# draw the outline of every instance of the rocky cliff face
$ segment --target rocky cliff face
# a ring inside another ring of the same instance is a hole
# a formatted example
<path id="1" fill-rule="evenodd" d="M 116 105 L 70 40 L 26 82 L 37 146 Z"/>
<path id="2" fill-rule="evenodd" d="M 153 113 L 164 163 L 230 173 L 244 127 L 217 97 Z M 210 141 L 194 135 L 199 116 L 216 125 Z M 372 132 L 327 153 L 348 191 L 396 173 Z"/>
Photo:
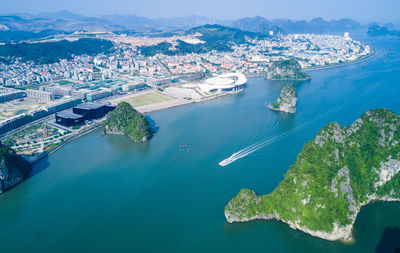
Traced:
<path id="1" fill-rule="evenodd" d="M 281 60 L 273 63 L 269 69 L 265 77 L 268 79 L 275 80 L 309 80 L 311 77 L 307 74 L 303 72 L 301 67 L 299 63 L 294 59 L 289 59 L 291 60 Z"/>
<path id="2" fill-rule="evenodd" d="M 138 112 L 129 104 L 125 102 L 118 103 L 118 107 L 108 114 L 105 123 L 104 128 L 105 134 L 114 134 L 125 135 L 131 138 L 135 142 L 145 142 L 149 140 L 152 136 L 152 132 L 148 122 L 146 118 Z"/>
<path id="3" fill-rule="evenodd" d="M 289 84 L 284 86 L 284 87 L 281 91 L 280 96 L 277 100 L 277 101 L 272 104 L 268 106 L 269 109 L 286 112 L 291 113 L 295 113 L 296 111 L 297 96 L 297 92 L 295 88 L 291 85 Z"/>
<path id="4" fill-rule="evenodd" d="M 329 240 L 352 240 L 352 228 L 361 207 L 373 201 L 400 201 L 400 116 L 386 109 L 369 110 L 351 125 L 343 128 L 337 123 L 330 123 L 319 132 L 315 139 L 308 142 L 303 148 L 297 159 L 296 163 L 290 167 L 283 180 L 273 192 L 267 195 L 258 195 L 250 190 L 244 189 L 233 199 L 229 202 L 225 209 L 225 215 L 228 222 L 242 222 L 257 219 L 275 219 L 283 221 L 293 228 L 301 230 L 314 236 Z"/>
<path id="5" fill-rule="evenodd" d="M 0 143 L 0 193 L 4 192 L 17 184 L 23 181 L 29 174 L 31 170 L 31 165 L 26 161 L 22 158 L 15 154 L 15 152 L 7 147 Z"/>

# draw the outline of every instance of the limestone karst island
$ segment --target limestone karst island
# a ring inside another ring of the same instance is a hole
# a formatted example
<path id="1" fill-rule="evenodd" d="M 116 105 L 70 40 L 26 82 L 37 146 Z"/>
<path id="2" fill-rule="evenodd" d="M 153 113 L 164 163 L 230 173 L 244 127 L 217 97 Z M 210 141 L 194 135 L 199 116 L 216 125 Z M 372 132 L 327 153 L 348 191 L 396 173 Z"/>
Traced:
<path id="1" fill-rule="evenodd" d="M 337 0 L 333 1 L 309 0 L 206 0 L 196 1 L 174 0 L 0 0 L 0 253 L 111 253 L 115 252 L 154 253 L 288 253 L 400 253 L 400 0 Z"/>
<path id="2" fill-rule="evenodd" d="M 128 137 L 135 142 L 145 142 L 149 141 L 152 136 L 152 131 L 150 126 L 146 118 L 141 114 L 136 111 L 129 103 L 125 102 L 120 102 L 114 110 L 107 115 L 104 126 L 104 132 L 107 134 L 111 134 L 124 135 Z"/>
<path id="3" fill-rule="evenodd" d="M 237 196 L 229 202 L 225 208 L 225 215 L 228 222 L 242 222 L 259 219 L 273 219 L 280 220 L 288 224 L 291 228 L 301 230 L 314 236 L 329 240 L 353 240 L 353 226 L 361 207 L 375 200 L 388 201 L 400 201 L 400 116 L 386 109 L 375 109 L 365 113 L 351 125 L 343 128 L 336 122 L 330 123 L 321 129 L 314 140 L 307 142 L 297 157 L 296 163 L 289 168 L 284 179 L 273 192 L 267 195 L 260 195 L 249 189 L 242 189 Z"/>
<path id="4" fill-rule="evenodd" d="M 272 110 L 281 111 L 289 113 L 295 113 L 296 111 L 297 95 L 297 91 L 292 85 L 288 84 L 286 85 L 285 85 L 281 91 L 279 98 L 272 104 L 268 105 L 268 108 Z"/>

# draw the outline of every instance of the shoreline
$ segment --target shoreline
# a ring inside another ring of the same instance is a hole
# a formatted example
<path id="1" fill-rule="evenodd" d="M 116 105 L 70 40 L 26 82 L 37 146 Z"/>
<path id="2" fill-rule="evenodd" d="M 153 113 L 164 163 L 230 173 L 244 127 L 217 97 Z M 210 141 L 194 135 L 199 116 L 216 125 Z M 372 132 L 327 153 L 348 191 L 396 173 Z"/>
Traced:
<path id="1" fill-rule="evenodd" d="M 98 129 L 103 126 L 103 124 L 105 123 L 101 122 L 95 125 L 72 137 L 59 144 L 50 150 L 44 152 L 40 154 L 35 157 L 30 158 L 32 159 L 27 159 L 25 155 L 22 155 L 23 158 L 31 164 L 33 165 L 39 161 L 43 158 L 48 156 L 54 153 L 60 149 L 67 144 L 81 137 Z"/>
<path id="2" fill-rule="evenodd" d="M 242 90 L 236 91 L 227 92 L 213 95 L 202 99 L 196 100 L 190 100 L 176 101 L 182 103 L 176 103 L 165 106 L 161 106 L 165 103 L 169 103 L 170 101 L 150 105 L 142 106 L 143 107 L 156 105 L 156 108 L 153 107 L 146 110 L 142 108 L 138 107 L 138 111 L 143 114 L 151 113 L 152 112 L 164 110 L 184 105 L 195 103 L 200 103 L 204 102 L 228 95 L 232 95 L 243 92 L 244 90 L 243 88 Z M 85 130 L 82 132 L 59 144 L 50 150 L 44 152 L 33 158 L 28 159 L 23 156 L 25 160 L 26 160 L 33 165 L 39 161 L 43 158 L 48 156 L 54 153 L 60 149 L 67 144 L 77 139 L 98 129 L 103 126 L 104 122 L 103 121 L 98 123 L 90 128 Z"/>
<path id="3" fill-rule="evenodd" d="M 379 202 L 400 202 L 400 199 L 386 196 L 378 197 L 376 194 L 368 196 L 367 200 L 359 204 L 356 208 L 354 214 L 350 218 L 352 223 L 339 226 L 335 226 L 334 222 L 334 229 L 330 232 L 314 230 L 301 226 L 297 223 L 292 221 L 284 220 L 277 213 L 271 214 L 256 214 L 251 217 L 239 218 L 236 216 L 232 217 L 231 211 L 224 210 L 224 213 L 226 221 L 231 224 L 234 223 L 242 223 L 257 220 L 267 220 L 265 221 L 274 220 L 283 223 L 287 225 L 292 229 L 301 231 L 311 236 L 321 239 L 329 241 L 340 241 L 344 243 L 351 243 L 355 241 L 354 234 L 354 225 L 363 207 L 367 206 L 367 205 Z"/>
<path id="4" fill-rule="evenodd" d="M 142 106 L 135 108 L 138 111 L 143 114 L 147 114 L 153 112 L 165 110 L 177 107 L 195 103 L 201 103 L 205 102 L 225 96 L 237 94 L 242 92 L 246 89 L 242 89 L 237 91 L 233 91 L 215 94 L 201 99 L 191 100 L 187 100 L 181 99 L 173 101 L 169 101 L 147 105 Z M 32 165 L 39 161 L 43 158 L 54 153 L 68 143 L 85 135 L 94 131 L 102 126 L 104 122 L 101 122 L 94 126 L 73 137 L 58 145 L 52 149 L 41 154 L 37 157 L 29 161 Z M 305 72 L 314 71 L 324 70 L 339 67 L 346 66 L 359 63 L 374 57 L 377 53 L 376 49 L 372 48 L 372 52 L 364 57 L 354 61 L 345 63 L 341 63 L 327 66 L 304 69 Z M 264 77 L 264 74 L 248 74 L 245 78 Z"/>
<path id="5" fill-rule="evenodd" d="M 360 63 L 376 56 L 377 52 L 374 48 L 371 47 L 372 52 L 369 54 L 356 60 L 349 62 L 334 64 L 326 66 L 316 67 L 309 68 L 305 69 L 303 69 L 303 71 L 308 72 L 316 71 L 320 70 L 324 70 L 334 68 L 340 67 L 347 66 L 355 64 Z"/>

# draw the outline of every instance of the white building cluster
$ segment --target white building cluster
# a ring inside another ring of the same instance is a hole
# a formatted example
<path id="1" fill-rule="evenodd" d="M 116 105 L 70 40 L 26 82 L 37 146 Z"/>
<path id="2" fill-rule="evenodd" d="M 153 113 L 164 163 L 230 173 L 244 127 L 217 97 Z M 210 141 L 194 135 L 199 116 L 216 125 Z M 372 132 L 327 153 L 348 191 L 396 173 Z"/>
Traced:
<path id="1" fill-rule="evenodd" d="M 238 91 L 244 89 L 247 82 L 247 78 L 243 74 L 239 73 L 228 73 L 226 74 L 225 74 L 210 78 L 201 83 L 198 84 L 198 87 L 204 92 L 219 92 L 234 91 Z"/>

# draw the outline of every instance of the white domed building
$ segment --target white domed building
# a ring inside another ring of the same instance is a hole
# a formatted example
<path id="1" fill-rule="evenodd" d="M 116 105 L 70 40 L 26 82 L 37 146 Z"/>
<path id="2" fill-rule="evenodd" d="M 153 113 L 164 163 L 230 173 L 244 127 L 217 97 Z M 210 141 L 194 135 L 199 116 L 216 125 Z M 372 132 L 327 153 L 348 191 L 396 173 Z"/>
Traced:
<path id="1" fill-rule="evenodd" d="M 220 75 L 216 77 L 213 77 L 208 79 L 203 83 L 198 84 L 198 86 L 202 92 L 217 92 L 232 91 L 236 91 L 244 89 L 247 82 L 247 78 L 243 74 L 239 73 L 228 73 L 226 74 Z"/>

